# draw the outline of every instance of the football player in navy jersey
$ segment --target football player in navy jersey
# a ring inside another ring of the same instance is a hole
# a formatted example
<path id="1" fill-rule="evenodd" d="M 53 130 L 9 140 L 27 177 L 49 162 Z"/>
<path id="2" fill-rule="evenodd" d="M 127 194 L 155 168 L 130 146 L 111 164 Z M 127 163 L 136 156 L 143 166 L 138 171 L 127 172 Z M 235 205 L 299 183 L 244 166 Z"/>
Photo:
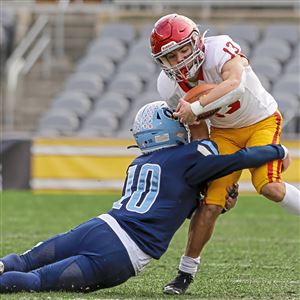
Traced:
<path id="1" fill-rule="evenodd" d="M 165 102 L 157 101 L 146 105 L 140 109 L 135 119 L 133 127 L 133 135 L 142 154 L 129 165 L 121 199 L 114 203 L 111 210 L 76 227 L 68 232 L 59 234 L 38 244 L 30 250 L 20 255 L 10 254 L 0 260 L 0 293 L 24 291 L 82 291 L 86 292 L 115 286 L 138 274 L 152 259 L 159 259 L 167 249 L 172 238 L 176 231 L 199 204 L 199 195 L 210 181 L 240 169 L 255 167 L 276 159 L 283 159 L 283 165 L 287 168 L 289 161 L 286 147 L 279 145 L 271 145 L 243 149 L 231 155 L 218 155 L 218 151 L 214 143 L 208 140 L 200 140 L 189 143 L 189 135 L 184 125 L 174 119 Z"/>

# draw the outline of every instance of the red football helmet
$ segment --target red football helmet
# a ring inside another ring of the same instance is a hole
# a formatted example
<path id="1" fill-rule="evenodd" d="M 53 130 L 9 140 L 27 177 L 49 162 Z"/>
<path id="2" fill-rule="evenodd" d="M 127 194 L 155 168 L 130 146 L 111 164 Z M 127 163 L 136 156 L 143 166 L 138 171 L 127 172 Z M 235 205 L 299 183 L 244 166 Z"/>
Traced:
<path id="1" fill-rule="evenodd" d="M 153 58 L 162 68 L 169 78 L 176 80 L 177 82 L 186 81 L 194 77 L 202 64 L 204 60 L 204 43 L 203 43 L 205 32 L 202 37 L 196 24 L 188 18 L 184 16 L 176 14 L 171 14 L 163 17 L 156 22 L 150 38 Z M 182 47 L 188 44 L 192 45 L 192 54 L 187 57 L 181 62 L 172 67 L 165 56 L 169 53 Z"/>

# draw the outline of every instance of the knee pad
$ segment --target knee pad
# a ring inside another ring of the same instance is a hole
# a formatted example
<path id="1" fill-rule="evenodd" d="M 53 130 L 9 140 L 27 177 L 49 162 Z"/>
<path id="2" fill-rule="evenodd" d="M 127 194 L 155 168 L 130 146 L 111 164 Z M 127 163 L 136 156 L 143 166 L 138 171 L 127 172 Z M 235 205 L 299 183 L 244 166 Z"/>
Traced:
<path id="1" fill-rule="evenodd" d="M 86 285 L 83 274 L 79 266 L 75 261 L 66 268 L 62 273 L 59 278 L 58 288 L 62 290 L 73 291 L 82 291 L 86 289 Z"/>

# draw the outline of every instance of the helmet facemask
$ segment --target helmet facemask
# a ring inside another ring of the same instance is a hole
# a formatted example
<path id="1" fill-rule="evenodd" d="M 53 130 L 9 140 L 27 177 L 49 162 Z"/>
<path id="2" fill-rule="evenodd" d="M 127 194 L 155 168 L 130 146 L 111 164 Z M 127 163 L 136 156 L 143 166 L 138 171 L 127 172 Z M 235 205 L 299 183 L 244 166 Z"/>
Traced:
<path id="1" fill-rule="evenodd" d="M 193 32 L 189 37 L 178 44 L 174 42 L 174 43 L 170 42 L 171 46 L 154 56 L 155 61 L 159 64 L 169 78 L 178 82 L 187 81 L 195 77 L 197 73 L 204 61 L 205 55 L 203 49 L 204 48 L 199 46 L 203 44 L 203 40 L 206 33 L 205 31 L 200 41 L 199 33 L 197 31 L 193 31 Z M 188 45 L 189 43 L 192 49 L 192 53 L 181 62 L 173 66 L 171 66 L 166 57 L 166 55 L 173 51 Z"/>

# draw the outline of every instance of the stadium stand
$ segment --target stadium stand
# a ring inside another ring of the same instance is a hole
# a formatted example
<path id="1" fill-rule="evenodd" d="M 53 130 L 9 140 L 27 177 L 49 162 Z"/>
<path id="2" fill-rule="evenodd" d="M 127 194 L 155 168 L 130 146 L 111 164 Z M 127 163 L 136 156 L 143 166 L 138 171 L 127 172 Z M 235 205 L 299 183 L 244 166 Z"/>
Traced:
<path id="1" fill-rule="evenodd" d="M 235 23 L 237 24 L 231 24 L 224 28 L 224 33 L 228 34 L 230 36 L 235 40 L 243 40 L 249 44 L 250 46 L 254 46 L 257 41 L 259 41 L 261 33 L 260 32 L 260 28 L 255 24 L 239 23 Z"/>
<path id="2" fill-rule="evenodd" d="M 81 13 L 80 18 L 93 30 L 93 38 L 83 46 L 85 51 L 79 58 L 73 60 L 71 70 L 67 77 L 63 79 L 61 87 L 48 105 L 48 109 L 40 117 L 35 133 L 39 135 L 45 133 L 50 134 L 66 135 L 109 136 L 109 134 L 123 136 L 139 107 L 148 102 L 159 99 L 156 87 L 156 79 L 160 71 L 158 66 L 152 60 L 149 48 L 149 36 L 156 18 L 137 19 L 133 22 L 125 16 L 122 20 L 114 17 L 94 19 L 88 19 L 84 21 L 85 15 Z M 195 19 L 202 32 L 208 30 L 207 35 L 228 34 L 240 45 L 243 53 L 248 57 L 253 68 L 267 90 L 281 97 L 283 92 L 291 95 L 290 105 L 295 108 L 295 101 L 300 102 L 299 79 L 300 75 L 300 45 L 299 26 L 295 23 L 286 20 L 275 22 L 262 21 L 258 23 L 254 21 L 254 16 L 241 22 L 239 18 L 232 20 L 225 18 L 220 22 L 214 22 L 212 18 L 201 18 L 201 14 Z M 15 15 L 1 17 L 1 24 L 0 31 L 5 33 L 1 35 L 1 45 L 7 45 L 8 31 L 12 39 L 15 29 L 12 24 L 16 23 Z M 64 111 L 59 116 L 60 121 L 55 124 L 55 112 Z M 297 123 L 299 118 L 294 113 L 293 122 Z M 62 122 L 71 123 L 69 128 L 63 126 Z M 105 125 L 105 121 L 112 125 L 110 129 Z M 124 3 L 114 1 L 122 7 Z M 70 112 L 69 116 L 65 115 L 66 110 Z M 112 115 L 112 121 L 106 121 Z M 134 8 L 129 4 L 128 9 Z M 90 13 L 95 6 L 91 6 Z M 102 116 L 104 121 L 99 121 Z"/>
<path id="3" fill-rule="evenodd" d="M 121 137 L 129 137 L 128 133 L 136 111 L 147 102 L 160 99 L 156 89 L 156 80 L 159 69 L 154 63 L 150 56 L 148 36 L 153 25 L 145 23 L 138 32 L 132 25 L 124 23 L 114 23 L 104 27 L 87 48 L 86 54 L 75 67 L 75 72 L 71 75 L 66 84 L 66 93 L 62 94 L 61 99 L 54 102 L 53 107 L 60 107 L 65 110 L 69 104 L 70 110 L 83 122 L 77 134 L 81 136 L 108 136 L 112 134 L 116 134 Z M 299 31 L 296 26 L 289 24 L 273 24 L 262 29 L 258 25 L 250 23 L 234 23 L 226 26 L 223 31 L 233 37 L 250 60 L 252 66 L 266 89 L 275 93 L 275 97 L 279 97 L 280 106 L 288 117 L 289 128 L 296 128 L 297 116 L 295 112 L 298 108 L 297 104 L 300 100 L 299 81 L 299 60 L 297 56 L 299 45 Z M 215 26 L 203 23 L 199 26 L 204 30 L 209 29 L 208 36 L 217 34 L 222 31 Z M 78 92 L 74 98 L 74 102 L 68 98 L 71 90 Z M 70 108 L 77 102 L 78 107 L 83 107 L 77 110 Z M 72 130 L 64 130 L 63 134 L 74 134 Z M 286 92 L 289 97 L 281 96 Z M 286 104 L 287 98 L 291 100 Z"/>

